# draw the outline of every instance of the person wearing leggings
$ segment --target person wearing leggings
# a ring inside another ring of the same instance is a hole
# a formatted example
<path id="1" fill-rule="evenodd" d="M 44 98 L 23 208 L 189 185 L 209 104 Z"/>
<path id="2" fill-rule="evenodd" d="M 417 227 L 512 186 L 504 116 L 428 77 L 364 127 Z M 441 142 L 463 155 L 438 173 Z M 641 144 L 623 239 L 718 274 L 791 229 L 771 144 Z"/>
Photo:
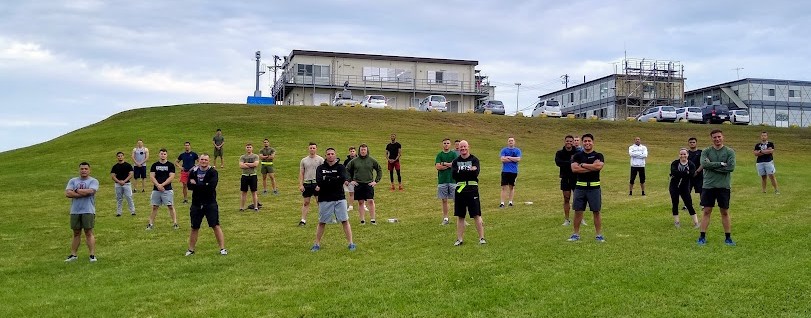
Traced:
<path id="1" fill-rule="evenodd" d="M 686 148 L 681 148 L 679 152 L 679 159 L 675 160 L 671 163 L 669 188 L 672 204 L 672 212 L 674 219 L 674 225 L 678 228 L 680 227 L 679 214 L 679 197 L 681 197 L 692 219 L 694 228 L 699 226 L 697 215 L 692 205 L 692 200 L 690 194 L 691 186 L 690 184 L 692 176 L 696 169 L 695 165 L 688 160 L 688 153 Z"/>

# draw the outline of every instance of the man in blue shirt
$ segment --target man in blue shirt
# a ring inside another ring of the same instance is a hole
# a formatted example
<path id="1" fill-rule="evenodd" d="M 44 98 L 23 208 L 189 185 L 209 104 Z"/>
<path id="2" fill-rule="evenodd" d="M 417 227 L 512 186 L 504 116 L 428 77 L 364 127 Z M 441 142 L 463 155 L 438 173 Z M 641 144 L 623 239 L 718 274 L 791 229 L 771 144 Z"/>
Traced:
<path id="1" fill-rule="evenodd" d="M 184 204 L 188 203 L 187 196 L 188 190 L 189 172 L 193 167 L 197 165 L 199 157 L 197 153 L 191 151 L 191 146 L 189 141 L 184 143 L 185 151 L 178 156 L 176 163 L 181 169 L 181 175 L 180 180 L 183 186 L 183 202 Z"/>
<path id="2" fill-rule="evenodd" d="M 515 146 L 515 140 L 513 137 L 509 137 L 507 141 L 507 147 L 503 148 L 500 153 L 500 159 L 502 163 L 501 186 L 501 201 L 499 207 L 501 208 L 505 207 L 505 198 L 508 198 L 508 206 L 513 206 L 514 189 L 518 171 L 518 163 L 520 162 L 522 154 L 520 149 Z"/>

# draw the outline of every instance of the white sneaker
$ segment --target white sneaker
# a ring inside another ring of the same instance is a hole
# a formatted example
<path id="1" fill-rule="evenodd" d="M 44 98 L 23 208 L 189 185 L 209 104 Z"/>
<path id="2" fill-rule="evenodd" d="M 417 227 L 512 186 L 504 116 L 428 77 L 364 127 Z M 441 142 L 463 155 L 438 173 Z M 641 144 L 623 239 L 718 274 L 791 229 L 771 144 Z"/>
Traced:
<path id="1" fill-rule="evenodd" d="M 480 238 L 479 243 L 481 245 L 485 244 L 487 243 L 485 239 L 484 238 Z"/>
<path id="2" fill-rule="evenodd" d="M 195 251 L 191 250 L 187 250 L 185 254 L 185 256 L 190 256 L 195 254 Z"/>
<path id="3" fill-rule="evenodd" d="M 562 226 L 567 226 L 571 225 L 571 221 L 567 219 L 563 222 Z"/>
<path id="4" fill-rule="evenodd" d="M 228 255 L 228 251 L 225 249 L 221 249 L 220 252 L 221 255 Z"/>
<path id="5" fill-rule="evenodd" d="M 449 219 L 445 218 L 442 222 L 441 225 L 448 225 L 449 223 Z"/>
<path id="6" fill-rule="evenodd" d="M 97 260 L 98 259 L 94 256 L 96 255 L 90 255 L 89 258 L 89 262 L 96 262 Z"/>

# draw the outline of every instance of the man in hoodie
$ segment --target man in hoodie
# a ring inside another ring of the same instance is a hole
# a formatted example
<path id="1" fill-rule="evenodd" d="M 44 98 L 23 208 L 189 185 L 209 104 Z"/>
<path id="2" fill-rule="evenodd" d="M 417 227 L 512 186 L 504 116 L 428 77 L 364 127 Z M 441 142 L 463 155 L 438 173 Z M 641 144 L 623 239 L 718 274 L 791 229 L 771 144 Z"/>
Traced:
<path id="1" fill-rule="evenodd" d="M 642 196 L 645 196 L 645 182 L 646 178 L 645 171 L 645 161 L 648 156 L 648 151 L 646 146 L 642 145 L 640 137 L 635 137 L 634 143 L 629 147 L 628 151 L 630 158 L 631 171 L 630 173 L 629 196 L 632 194 L 634 184 L 637 174 L 639 174 L 640 186 L 642 192 Z"/>
<path id="2" fill-rule="evenodd" d="M 349 251 L 354 251 L 356 247 L 353 241 L 351 227 L 348 221 L 348 216 L 347 205 L 344 192 L 343 187 L 347 180 L 345 167 L 339 163 L 336 152 L 333 148 L 327 148 L 325 155 L 326 157 L 324 163 L 318 166 L 316 172 L 316 179 L 319 195 L 317 199 L 319 203 L 319 222 L 317 226 L 315 242 L 311 249 L 312 253 L 320 250 L 321 246 L 321 242 L 325 229 L 326 223 L 330 222 L 334 216 L 337 221 L 341 222 L 348 244 Z"/>
<path id="3" fill-rule="evenodd" d="M 362 143 L 359 147 L 359 156 L 351 160 L 346 168 L 350 177 L 350 183 L 355 187 L 355 198 L 358 202 L 358 207 L 361 225 L 365 225 L 365 213 L 366 209 L 365 205 L 368 200 L 369 206 L 368 210 L 371 218 L 370 223 L 376 226 L 376 210 L 374 198 L 374 188 L 382 177 L 382 169 L 378 162 L 369 155 L 368 146 Z"/>
<path id="4" fill-rule="evenodd" d="M 185 255 L 190 256 L 195 254 L 195 249 L 203 217 L 205 217 L 209 226 L 213 230 L 215 237 L 220 249 L 220 255 L 227 255 L 228 253 L 224 244 L 224 235 L 219 222 L 219 215 L 218 204 L 216 198 L 216 190 L 218 183 L 218 174 L 217 170 L 210 166 L 210 158 L 208 154 L 203 153 L 199 158 L 199 165 L 190 169 L 190 174 L 188 182 L 188 186 L 192 193 L 192 197 L 190 209 L 191 232 L 189 238 L 189 246 Z"/>

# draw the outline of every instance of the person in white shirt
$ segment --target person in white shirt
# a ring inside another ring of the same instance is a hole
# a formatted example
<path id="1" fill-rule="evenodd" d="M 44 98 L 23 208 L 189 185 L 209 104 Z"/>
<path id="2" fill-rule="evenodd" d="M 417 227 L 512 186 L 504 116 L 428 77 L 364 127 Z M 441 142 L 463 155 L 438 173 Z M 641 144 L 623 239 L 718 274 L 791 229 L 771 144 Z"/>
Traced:
<path id="1" fill-rule="evenodd" d="M 648 156 L 648 151 L 646 146 L 642 145 L 640 137 L 635 137 L 634 144 L 628 147 L 628 151 L 630 158 L 631 171 L 630 173 L 629 196 L 632 195 L 634 184 L 637 174 L 639 174 L 640 186 L 642 192 L 642 196 L 645 196 L 645 182 L 646 178 L 645 171 L 645 161 Z"/>

